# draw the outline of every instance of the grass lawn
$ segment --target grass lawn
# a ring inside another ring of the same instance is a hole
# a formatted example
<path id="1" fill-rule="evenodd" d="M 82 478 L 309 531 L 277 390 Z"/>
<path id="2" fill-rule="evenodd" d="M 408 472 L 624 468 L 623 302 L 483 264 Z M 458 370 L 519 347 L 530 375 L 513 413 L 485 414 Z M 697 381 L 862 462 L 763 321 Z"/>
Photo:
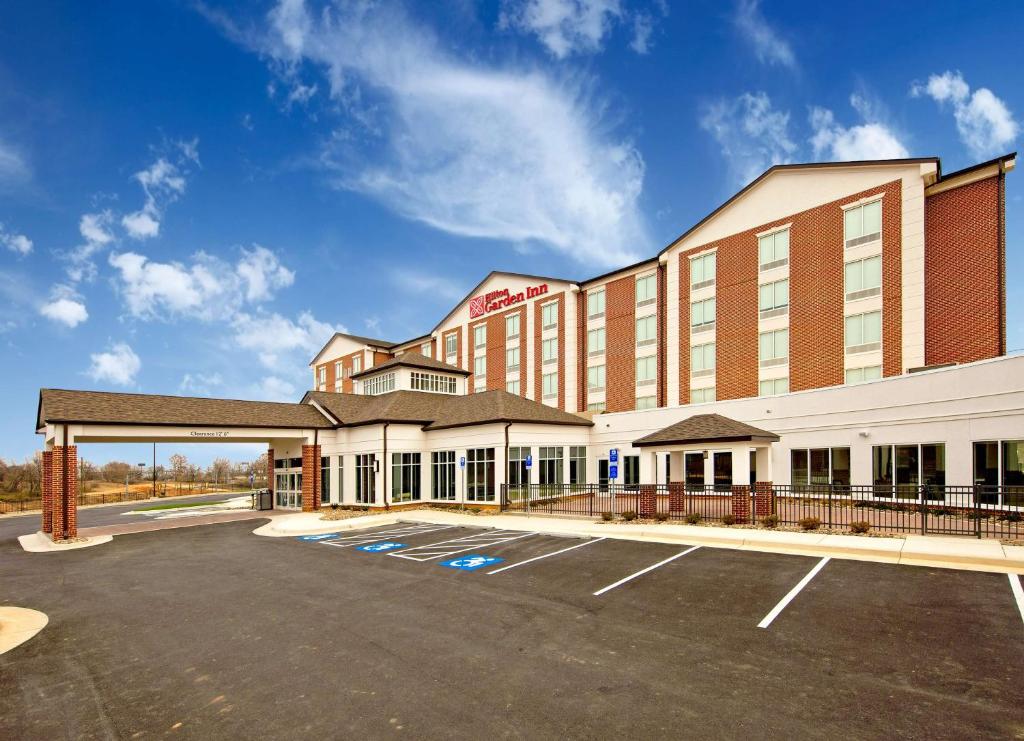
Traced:
<path id="1" fill-rule="evenodd" d="M 133 512 L 143 512 L 165 510 L 194 507 L 208 506 L 225 503 L 230 500 L 219 500 L 221 501 L 209 502 L 175 503 L 162 504 L 133 510 Z"/>

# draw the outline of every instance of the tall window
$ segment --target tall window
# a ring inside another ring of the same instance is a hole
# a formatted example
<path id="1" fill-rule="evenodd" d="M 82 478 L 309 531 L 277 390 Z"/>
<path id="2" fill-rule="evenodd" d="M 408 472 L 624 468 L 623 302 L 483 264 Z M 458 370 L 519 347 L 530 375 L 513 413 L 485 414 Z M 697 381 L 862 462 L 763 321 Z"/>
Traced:
<path id="1" fill-rule="evenodd" d="M 569 456 L 569 484 L 586 484 L 587 477 L 586 458 L 586 446 L 571 446 Z"/>
<path id="2" fill-rule="evenodd" d="M 330 478 L 331 474 L 330 465 L 330 458 L 324 455 L 321 459 L 321 474 L 320 503 L 325 504 L 330 502 Z"/>
<path id="3" fill-rule="evenodd" d="M 713 297 L 708 299 L 691 303 L 691 328 L 692 332 L 700 332 L 710 330 L 715 327 L 716 315 L 716 299 Z"/>
<path id="4" fill-rule="evenodd" d="M 716 363 L 716 343 L 712 342 L 691 347 L 691 377 L 701 377 L 713 375 L 715 371 Z"/>
<path id="5" fill-rule="evenodd" d="M 587 385 L 588 391 L 599 391 L 604 390 L 606 377 L 606 365 L 588 366 L 587 373 Z"/>
<path id="6" fill-rule="evenodd" d="M 320 366 L 318 369 L 318 384 L 320 388 L 319 390 L 324 390 L 326 383 L 326 366 Z"/>
<path id="7" fill-rule="evenodd" d="M 542 327 L 544 330 L 557 328 L 558 324 L 558 302 L 550 302 L 542 306 Z"/>
<path id="8" fill-rule="evenodd" d="M 486 387 L 487 382 L 486 375 L 486 355 L 478 355 L 474 357 L 474 390 L 480 390 Z"/>
<path id="9" fill-rule="evenodd" d="M 880 294 L 881 290 L 881 255 L 845 263 L 844 269 L 845 291 L 845 297 L 848 302 Z"/>
<path id="10" fill-rule="evenodd" d="M 518 379 L 506 380 L 506 391 L 511 394 L 516 395 L 520 395 L 520 380 Z"/>
<path id="11" fill-rule="evenodd" d="M 850 486 L 850 449 L 846 447 L 834 448 L 798 449 L 791 450 L 791 482 L 792 486 L 821 485 L 828 484 L 846 486 Z"/>
<path id="12" fill-rule="evenodd" d="M 590 330 L 589 329 L 587 337 L 587 347 L 589 355 L 599 355 L 605 353 L 606 343 L 606 330 L 603 326 L 599 328 Z"/>
<path id="13" fill-rule="evenodd" d="M 657 339 L 657 332 L 656 317 L 653 315 L 636 318 L 636 342 L 637 346 L 644 346 L 656 343 Z"/>
<path id="14" fill-rule="evenodd" d="M 339 361 L 335 363 L 335 372 L 336 386 L 340 385 L 340 382 L 344 375 L 344 371 L 343 362 Z"/>
<path id="15" fill-rule="evenodd" d="M 1024 506 L 1024 440 L 974 442 L 974 482 L 976 486 L 982 487 L 979 496 L 981 503 L 1008 506 Z M 1004 487 L 997 492 L 994 487 Z"/>
<path id="16" fill-rule="evenodd" d="M 788 228 L 759 237 L 759 266 L 762 271 L 784 266 L 789 262 L 789 244 L 790 234 Z"/>
<path id="17" fill-rule="evenodd" d="M 636 305 L 639 306 L 647 305 L 656 301 L 656 275 L 652 273 L 644 276 L 638 277 L 636 281 Z"/>
<path id="18" fill-rule="evenodd" d="M 362 361 L 363 359 L 361 355 L 358 355 L 352 358 L 352 374 L 359 374 L 362 370 Z"/>
<path id="19" fill-rule="evenodd" d="M 421 354 L 428 358 L 432 357 L 432 343 L 425 343 L 420 347 Z"/>
<path id="20" fill-rule="evenodd" d="M 845 209 L 844 221 L 845 241 L 846 247 L 852 247 L 881 239 L 881 199 L 873 202 Z"/>
<path id="21" fill-rule="evenodd" d="M 450 364 L 454 364 L 457 359 L 457 333 L 450 333 L 445 336 L 445 352 L 447 361 Z"/>
<path id="22" fill-rule="evenodd" d="M 371 454 L 361 454 L 356 456 L 356 502 L 362 504 L 375 504 L 375 456 Z"/>
<path id="23" fill-rule="evenodd" d="M 508 483 L 510 487 L 518 487 L 528 485 L 530 482 L 529 470 L 527 467 L 527 460 L 531 453 L 531 448 L 527 447 L 509 447 L 508 472 Z"/>
<path id="24" fill-rule="evenodd" d="M 716 253 L 712 252 L 701 256 L 690 259 L 690 278 L 691 290 L 696 290 L 715 285 L 716 277 Z"/>
<path id="25" fill-rule="evenodd" d="M 881 345 L 881 311 L 874 311 L 845 317 L 845 348 L 847 354 L 871 351 L 879 349 Z"/>
<path id="26" fill-rule="evenodd" d="M 542 342 L 542 360 L 544 364 L 557 362 L 558 358 L 558 337 L 554 338 L 544 339 Z"/>
<path id="27" fill-rule="evenodd" d="M 639 485 L 640 481 L 640 457 L 635 456 L 623 456 L 623 481 L 624 485 L 633 487 Z"/>
<path id="28" fill-rule="evenodd" d="M 761 367 L 768 367 L 782 365 L 788 362 L 789 340 L 789 330 L 785 328 L 759 333 L 759 358 Z"/>
<path id="29" fill-rule="evenodd" d="M 759 318 L 768 318 L 785 314 L 788 310 L 789 300 L 789 279 L 784 279 L 777 281 L 759 285 Z"/>
<path id="30" fill-rule="evenodd" d="M 516 313 L 507 315 L 505 321 L 506 339 L 514 339 L 519 337 L 520 333 L 520 313 Z"/>
<path id="31" fill-rule="evenodd" d="M 544 398 L 555 398 L 558 394 L 558 374 L 557 371 L 554 372 L 543 374 L 542 379 L 542 393 Z"/>
<path id="32" fill-rule="evenodd" d="M 519 346 L 506 348 L 506 373 L 519 371 L 520 361 L 520 350 Z"/>
<path id="33" fill-rule="evenodd" d="M 872 452 L 874 492 L 876 496 L 894 496 L 898 498 L 918 499 L 920 486 L 941 487 L 945 485 L 945 446 L 941 443 L 927 444 L 896 445 L 873 446 Z M 937 494 L 932 492 L 930 498 L 937 498 Z"/>
<path id="34" fill-rule="evenodd" d="M 456 500 L 455 488 L 456 475 L 455 468 L 455 451 L 439 451 L 431 453 L 431 495 L 434 500 Z"/>
<path id="35" fill-rule="evenodd" d="M 656 356 L 641 357 L 636 359 L 636 385 L 643 385 L 655 383 L 656 378 L 657 362 Z"/>
<path id="36" fill-rule="evenodd" d="M 789 389 L 789 378 L 782 378 L 761 380 L 759 383 L 759 396 L 773 396 L 788 393 Z"/>
<path id="37" fill-rule="evenodd" d="M 587 292 L 587 313 L 588 319 L 598 318 L 605 315 L 605 289 L 600 289 Z"/>
<path id="38" fill-rule="evenodd" d="M 559 485 L 563 483 L 563 448 L 559 446 L 543 446 L 539 448 L 538 464 L 539 474 L 539 483 L 542 485 Z"/>
<path id="39" fill-rule="evenodd" d="M 606 410 L 606 401 L 601 401 L 599 402 L 591 402 L 587 404 L 587 411 L 590 412 L 598 413 L 602 412 Z"/>
<path id="40" fill-rule="evenodd" d="M 417 453 L 392 453 L 392 502 L 418 501 L 421 497 L 420 484 L 421 480 L 420 476 L 421 454 Z"/>
<path id="41" fill-rule="evenodd" d="M 635 409 L 640 410 L 656 408 L 657 404 L 656 396 L 650 395 L 645 395 L 643 396 L 637 396 L 635 402 Z"/>
<path id="42" fill-rule="evenodd" d="M 390 392 L 395 390 L 395 374 L 393 373 L 385 373 L 367 378 L 362 380 L 362 390 L 364 395 L 378 395 Z"/>
<path id="43" fill-rule="evenodd" d="M 861 383 L 866 381 L 880 379 L 882 375 L 882 367 L 878 365 L 856 368 L 850 368 L 845 371 L 846 384 L 852 384 Z"/>
<path id="44" fill-rule="evenodd" d="M 707 403 L 716 401 L 716 389 L 715 385 L 710 387 L 691 389 L 690 398 L 690 404 Z"/>
<path id="45" fill-rule="evenodd" d="M 482 348 L 486 346 L 486 324 L 479 324 L 473 328 L 474 336 L 474 346 L 477 348 Z"/>
<path id="46" fill-rule="evenodd" d="M 480 448 L 466 450 L 466 501 L 485 502 L 495 501 L 495 465 L 494 448 Z"/>

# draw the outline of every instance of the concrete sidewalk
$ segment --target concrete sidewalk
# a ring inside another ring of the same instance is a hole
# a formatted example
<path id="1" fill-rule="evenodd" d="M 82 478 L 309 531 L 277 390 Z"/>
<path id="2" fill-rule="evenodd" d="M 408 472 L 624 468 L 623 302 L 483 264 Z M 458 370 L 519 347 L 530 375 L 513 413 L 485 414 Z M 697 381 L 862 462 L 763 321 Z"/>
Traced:
<path id="1" fill-rule="evenodd" d="M 354 530 L 407 522 L 418 522 L 527 531 L 572 537 L 602 537 L 635 541 L 708 546 L 765 552 L 834 557 L 842 559 L 1008 573 L 1024 573 L 1024 547 L 1001 545 L 997 540 L 911 535 L 904 537 L 870 537 L 726 527 L 656 524 L 608 523 L 548 516 L 500 515 L 472 515 L 436 510 L 408 510 L 400 512 L 364 516 L 335 521 L 323 521 L 319 512 L 281 515 L 256 530 L 256 534 L 273 537 L 284 537 Z"/>

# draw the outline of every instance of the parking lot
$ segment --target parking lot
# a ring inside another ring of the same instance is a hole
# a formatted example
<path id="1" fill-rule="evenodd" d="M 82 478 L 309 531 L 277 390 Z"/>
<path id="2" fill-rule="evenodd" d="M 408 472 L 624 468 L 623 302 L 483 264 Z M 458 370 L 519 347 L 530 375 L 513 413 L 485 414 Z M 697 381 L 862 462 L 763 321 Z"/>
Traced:
<path id="1" fill-rule="evenodd" d="M 801 737 L 1015 738 L 1024 736 L 1024 622 L 1007 575 L 622 541 L 426 525 L 400 525 L 303 539 L 253 537 L 251 523 L 230 523 L 118 537 L 110 545 L 64 554 L 24 555 L 11 540 L 0 544 L 1 601 L 48 612 L 51 622 L 37 637 L 0 658 L 0 736 L 13 738 L 122 737 L 171 733 L 193 737 L 367 736 L 560 738 L 571 737 Z"/>

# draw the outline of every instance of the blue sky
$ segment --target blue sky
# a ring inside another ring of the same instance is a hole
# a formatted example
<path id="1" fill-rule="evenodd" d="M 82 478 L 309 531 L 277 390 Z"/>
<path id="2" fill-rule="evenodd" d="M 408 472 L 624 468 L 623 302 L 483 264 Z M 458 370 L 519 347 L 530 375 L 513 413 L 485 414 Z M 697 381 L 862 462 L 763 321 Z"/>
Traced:
<path id="1" fill-rule="evenodd" d="M 1024 58 L 1015 35 L 1024 19 L 1022 4 L 858 3 L 852 11 L 827 3 L 712 2 L 676 4 L 653 0 L 539 0 L 348 3 L 105 2 L 101 4 L 36 0 L 0 10 L 0 338 L 4 347 L 0 456 L 21 459 L 40 446 L 32 429 L 39 386 L 297 400 L 311 381 L 306 363 L 335 328 L 399 340 L 424 333 L 491 268 L 582 278 L 654 253 L 765 168 L 777 162 L 939 155 L 946 173 L 1016 148 L 1024 100 L 1017 73 Z M 1009 347 L 1023 348 L 1021 190 L 1015 173 L 1008 178 Z M 94 460 L 142 455 L 121 445 L 83 450 Z M 252 452 L 210 445 L 187 450 L 198 460 Z"/>

